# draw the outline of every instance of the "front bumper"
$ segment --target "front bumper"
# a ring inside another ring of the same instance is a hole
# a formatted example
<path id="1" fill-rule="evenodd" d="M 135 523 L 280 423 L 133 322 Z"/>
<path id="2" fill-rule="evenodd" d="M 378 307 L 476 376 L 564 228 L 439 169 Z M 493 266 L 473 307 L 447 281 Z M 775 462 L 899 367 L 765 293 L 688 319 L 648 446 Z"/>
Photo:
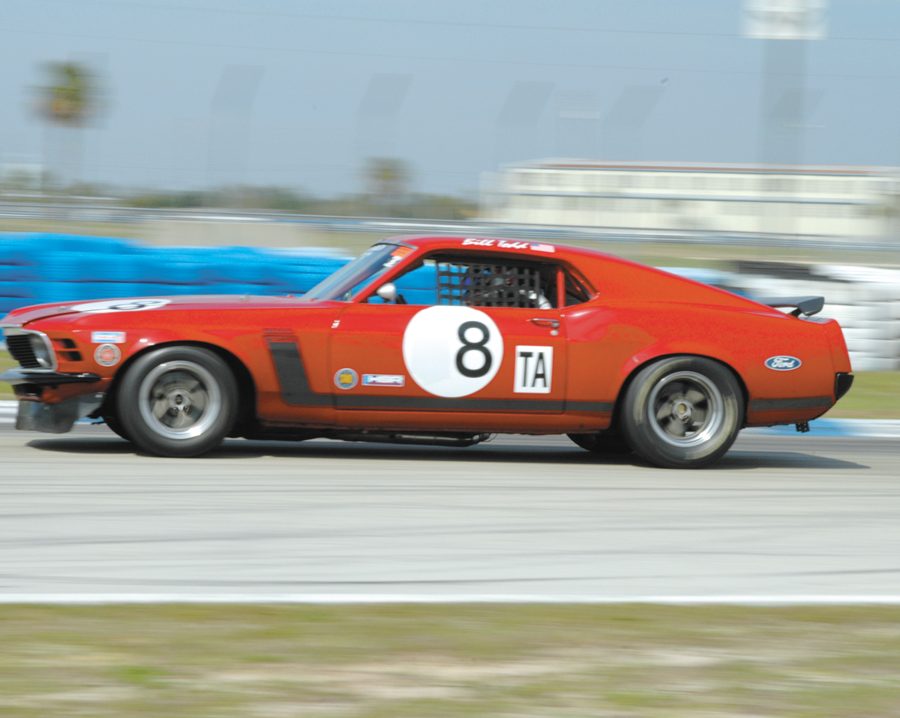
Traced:
<path id="1" fill-rule="evenodd" d="M 101 378 L 91 373 L 67 374 L 49 370 L 12 369 L 0 375 L 0 380 L 13 384 L 19 403 L 15 429 L 53 433 L 67 433 L 77 420 L 95 412 L 102 406 L 105 395 L 103 392 L 89 392 L 50 403 L 39 400 L 42 387 L 52 387 L 82 383 L 87 384 L 99 382 Z"/>
<path id="2" fill-rule="evenodd" d="M 41 386 L 56 386 L 65 384 L 86 383 L 94 383 L 100 381 L 100 377 L 96 374 L 88 373 L 70 374 L 44 369 L 13 369 L 0 374 L 0 381 L 9 383 L 14 386 L 26 385 Z"/>
<path id="3" fill-rule="evenodd" d="M 16 422 L 16 429 L 60 434 L 70 431 L 76 421 L 97 411 L 103 403 L 104 393 L 97 393 L 75 397 L 51 404 L 29 400 L 20 400 Z"/>

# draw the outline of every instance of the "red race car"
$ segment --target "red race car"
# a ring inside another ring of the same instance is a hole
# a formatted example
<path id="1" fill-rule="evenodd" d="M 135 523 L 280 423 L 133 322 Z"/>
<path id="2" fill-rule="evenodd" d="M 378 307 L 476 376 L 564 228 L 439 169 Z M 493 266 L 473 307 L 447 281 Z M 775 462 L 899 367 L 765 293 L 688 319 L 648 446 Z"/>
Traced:
<path id="1" fill-rule="evenodd" d="M 81 417 L 103 418 L 111 429 L 147 453 L 190 457 L 215 449 L 225 437 L 300 439 L 323 437 L 357 440 L 472 445 L 495 433 L 568 434 L 577 445 L 592 451 L 633 451 L 648 462 L 665 467 L 695 467 L 712 463 L 728 450 L 742 427 L 794 423 L 802 431 L 847 392 L 854 378 L 841 329 L 835 321 L 810 317 L 824 306 L 821 297 L 790 298 L 762 303 L 645 266 L 589 250 L 508 238 L 401 238 L 378 243 L 301 297 L 213 296 L 144 298 L 41 305 L 18 309 L 1 321 L 11 354 L 21 365 L 0 377 L 14 385 L 19 404 L 17 429 L 65 432 Z"/>

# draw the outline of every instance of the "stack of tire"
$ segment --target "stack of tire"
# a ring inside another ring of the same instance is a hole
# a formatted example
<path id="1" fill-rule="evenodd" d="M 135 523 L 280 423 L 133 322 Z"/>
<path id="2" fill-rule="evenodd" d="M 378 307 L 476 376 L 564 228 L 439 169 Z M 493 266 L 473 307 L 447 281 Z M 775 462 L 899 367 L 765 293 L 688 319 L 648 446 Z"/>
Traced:
<path id="1" fill-rule="evenodd" d="M 347 259 L 330 250 L 320 249 L 277 250 L 240 247 L 154 247 L 123 239 L 40 233 L 0 235 L 0 317 L 15 308 L 32 304 L 139 296 L 198 294 L 256 294 L 267 295 L 302 294 L 345 263 Z"/>
<path id="2" fill-rule="evenodd" d="M 826 306 L 822 313 L 836 319 L 841 323 L 855 369 L 865 371 L 883 371 L 900 369 L 900 271 L 875 267 L 829 266 L 824 265 L 817 268 L 817 273 L 830 281 L 831 298 L 826 294 Z"/>
<path id="3" fill-rule="evenodd" d="M 36 259 L 32 254 L 29 243 L 21 240 L 17 235 L 0 241 L 0 317 L 15 308 L 32 302 L 35 292 L 34 283 L 39 281 L 40 277 Z"/>
<path id="4" fill-rule="evenodd" d="M 821 316 L 837 319 L 841 325 L 855 371 L 886 371 L 900 369 L 900 270 L 863 266 L 814 265 L 790 265 L 778 263 L 754 263 L 752 267 L 745 265 L 736 280 L 751 297 L 816 295 L 825 297 L 825 305 Z"/>

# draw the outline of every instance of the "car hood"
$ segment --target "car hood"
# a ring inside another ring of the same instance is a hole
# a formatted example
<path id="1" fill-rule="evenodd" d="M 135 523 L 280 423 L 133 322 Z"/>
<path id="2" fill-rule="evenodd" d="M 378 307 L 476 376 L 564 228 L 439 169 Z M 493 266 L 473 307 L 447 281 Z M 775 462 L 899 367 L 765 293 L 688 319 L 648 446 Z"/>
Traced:
<path id="1" fill-rule="evenodd" d="M 132 297 L 94 300 L 61 302 L 28 306 L 14 310 L 0 320 L 0 326 L 11 327 L 23 326 L 38 320 L 67 315 L 129 314 L 135 312 L 166 312 L 182 310 L 209 311 L 245 310 L 249 307 L 257 309 L 301 308 L 305 306 L 311 307 L 318 304 L 293 296 L 217 295 Z"/>

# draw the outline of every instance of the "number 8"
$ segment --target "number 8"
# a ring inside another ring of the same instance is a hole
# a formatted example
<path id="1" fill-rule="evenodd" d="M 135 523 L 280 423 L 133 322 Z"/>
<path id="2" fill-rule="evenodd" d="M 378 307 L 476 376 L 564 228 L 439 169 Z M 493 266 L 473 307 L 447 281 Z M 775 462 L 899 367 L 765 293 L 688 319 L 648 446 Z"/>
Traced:
<path id="1" fill-rule="evenodd" d="M 477 321 L 466 321 L 459 326 L 457 334 L 462 345 L 456 355 L 456 369 L 464 376 L 471 378 L 476 378 L 484 376 L 489 372 L 492 365 L 492 356 L 486 345 L 490 339 L 490 331 L 486 325 Z M 463 361 L 466 354 L 472 351 L 480 353 L 483 357 L 483 364 L 478 369 L 470 369 L 465 366 Z M 475 343 L 466 339 L 466 332 L 470 329 L 478 329 L 481 333 L 481 339 Z"/>

